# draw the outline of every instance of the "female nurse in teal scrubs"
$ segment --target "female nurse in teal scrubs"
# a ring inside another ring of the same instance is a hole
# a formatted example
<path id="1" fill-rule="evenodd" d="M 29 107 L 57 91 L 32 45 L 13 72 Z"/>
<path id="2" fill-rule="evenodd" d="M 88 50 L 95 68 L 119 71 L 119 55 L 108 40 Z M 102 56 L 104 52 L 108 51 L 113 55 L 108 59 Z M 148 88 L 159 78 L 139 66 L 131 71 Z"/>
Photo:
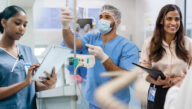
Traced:
<path id="1" fill-rule="evenodd" d="M 36 68 L 40 66 L 30 47 L 24 45 L 18 44 L 16 44 L 16 40 L 19 40 L 24 34 L 26 30 L 27 22 L 27 17 L 25 11 L 21 8 L 17 6 L 10 6 L 6 8 L 0 14 L 0 32 L 2 33 L 2 37 L 0 41 L 0 108 L 3 109 L 36 109 L 35 100 L 35 92 L 52 88 L 55 86 L 57 78 L 56 77 L 55 70 L 53 67 L 52 74 L 53 75 L 49 75 L 46 71 L 45 74 L 47 75 L 48 79 L 40 78 L 44 81 L 40 82 L 36 82 L 32 81 L 32 77 Z"/>

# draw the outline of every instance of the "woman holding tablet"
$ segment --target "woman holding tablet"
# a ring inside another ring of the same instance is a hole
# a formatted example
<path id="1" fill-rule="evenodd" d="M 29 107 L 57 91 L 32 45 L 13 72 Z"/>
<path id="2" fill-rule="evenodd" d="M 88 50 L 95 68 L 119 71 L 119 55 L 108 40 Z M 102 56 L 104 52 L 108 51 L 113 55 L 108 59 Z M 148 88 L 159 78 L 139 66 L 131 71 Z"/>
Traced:
<path id="1" fill-rule="evenodd" d="M 163 109 L 165 98 L 167 91 L 171 86 L 175 84 L 182 78 L 185 73 L 191 59 L 192 45 L 192 40 L 189 38 L 184 36 L 184 29 L 182 21 L 182 15 L 180 10 L 179 7 L 173 4 L 168 4 L 161 9 L 157 18 L 154 32 L 152 37 L 148 38 L 144 43 L 141 54 L 140 59 L 140 65 L 141 65 L 148 68 L 156 69 L 161 71 L 166 75 L 166 79 L 164 80 L 159 76 L 156 80 L 149 75 L 145 74 L 145 78 L 150 84 L 151 82 L 150 87 L 148 93 L 148 101 L 147 108 L 150 109 Z"/>
<path id="2" fill-rule="evenodd" d="M 27 22 L 27 17 L 25 11 L 21 8 L 17 6 L 10 6 L 6 8 L 0 14 L 0 31 L 3 35 L 0 41 L 0 108 L 3 109 L 36 109 L 35 96 L 35 91 L 45 90 L 46 89 L 53 88 L 55 85 L 57 79 L 55 73 L 55 69 L 53 69 L 53 71 L 52 76 L 45 72 L 48 77 L 48 79 L 42 78 L 43 82 L 33 82 L 32 79 L 32 75 L 34 74 L 34 70 L 38 67 L 40 66 L 30 47 L 19 44 L 16 44 L 16 40 L 19 40 L 24 34 L 26 30 Z"/>

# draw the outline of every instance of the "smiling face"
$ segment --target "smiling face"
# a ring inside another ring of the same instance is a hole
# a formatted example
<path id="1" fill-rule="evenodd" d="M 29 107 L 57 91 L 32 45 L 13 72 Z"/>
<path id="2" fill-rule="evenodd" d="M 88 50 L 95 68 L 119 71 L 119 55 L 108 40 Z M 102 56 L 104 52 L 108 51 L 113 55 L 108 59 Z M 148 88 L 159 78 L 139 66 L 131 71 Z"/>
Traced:
<path id="1" fill-rule="evenodd" d="M 3 19 L 2 23 L 3 21 L 4 32 L 7 36 L 13 40 L 19 40 L 24 34 L 26 30 L 27 22 L 27 17 L 25 13 L 21 11 L 19 11 L 16 15 L 12 17 L 7 20 Z"/>
<path id="2" fill-rule="evenodd" d="M 164 18 L 163 22 L 164 28 L 163 26 L 165 33 L 165 35 L 175 35 L 179 29 L 180 27 L 180 23 L 181 21 L 179 12 L 175 10 L 176 11 L 172 11 L 168 12 Z"/>

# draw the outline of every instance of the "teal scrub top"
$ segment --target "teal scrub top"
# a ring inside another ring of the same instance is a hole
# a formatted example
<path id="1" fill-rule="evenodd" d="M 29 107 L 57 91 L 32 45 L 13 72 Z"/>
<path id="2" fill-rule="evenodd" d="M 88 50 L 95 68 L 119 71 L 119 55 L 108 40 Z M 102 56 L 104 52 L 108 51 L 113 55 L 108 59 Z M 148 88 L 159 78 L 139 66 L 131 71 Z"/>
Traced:
<path id="1" fill-rule="evenodd" d="M 79 37 L 83 45 L 83 48 L 81 49 L 88 49 L 85 45 L 86 43 L 97 46 L 100 46 L 103 50 L 109 57 L 113 62 L 113 63 L 119 67 L 124 69 L 129 70 L 134 68 L 133 62 L 136 63 L 140 62 L 139 61 L 139 51 L 136 45 L 122 36 L 118 36 L 104 45 L 101 37 L 101 33 L 97 33 L 95 34 L 91 33 L 86 35 L 82 37 Z M 105 77 L 101 77 L 100 74 L 104 72 L 106 72 L 106 70 L 103 64 L 98 60 L 97 59 L 93 68 L 88 69 L 87 74 L 87 79 L 85 95 L 86 98 L 89 103 L 98 107 L 100 107 L 96 102 L 94 98 L 94 93 L 97 88 L 108 81 L 112 79 L 113 78 Z M 129 89 L 128 87 L 124 89 L 116 94 L 115 96 L 123 102 L 125 103 L 129 103 L 130 99 L 130 94 Z"/>
<path id="2" fill-rule="evenodd" d="M 26 74 L 25 65 L 34 63 L 38 63 L 38 61 L 32 52 L 31 48 L 20 44 L 16 44 L 19 48 L 19 55 L 23 57 L 21 58 L 20 58 L 16 64 L 15 68 L 14 69 L 12 73 L 11 71 L 16 61 L 16 58 L 9 54 L 7 52 L 0 48 L 0 87 L 5 87 L 24 81 L 26 78 Z M 13 95 L 3 100 L 0 100 L 0 109 L 36 109 L 35 96 L 35 83 L 33 82 L 32 84 L 26 87 L 20 91 Z"/>

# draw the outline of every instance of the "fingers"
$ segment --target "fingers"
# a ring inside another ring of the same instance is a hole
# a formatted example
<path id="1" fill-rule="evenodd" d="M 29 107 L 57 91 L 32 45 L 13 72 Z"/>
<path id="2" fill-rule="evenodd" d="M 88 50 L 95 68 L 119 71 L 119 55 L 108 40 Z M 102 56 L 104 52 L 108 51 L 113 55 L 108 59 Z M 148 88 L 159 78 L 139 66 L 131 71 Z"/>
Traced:
<path id="1" fill-rule="evenodd" d="M 66 9 L 62 9 L 61 12 L 60 17 L 63 18 L 71 20 L 73 17 L 71 15 L 70 11 Z"/>
<path id="2" fill-rule="evenodd" d="M 96 50 L 92 49 L 89 48 L 88 50 L 90 54 L 95 55 L 95 51 Z"/>
<path id="3" fill-rule="evenodd" d="M 159 77 L 158 75 L 157 81 L 160 81 L 161 79 L 160 75 Z"/>
<path id="4" fill-rule="evenodd" d="M 43 82 L 47 82 L 49 80 L 45 79 L 47 78 L 39 77 Z"/>
<path id="5" fill-rule="evenodd" d="M 60 15 L 61 20 L 62 19 L 69 20 L 69 21 L 74 17 L 67 15 Z"/>
<path id="6" fill-rule="evenodd" d="M 170 75 L 166 75 L 166 79 L 164 80 L 162 80 L 160 76 L 158 78 L 156 82 L 156 85 L 163 85 L 163 88 L 168 88 L 178 83 L 183 79 L 185 75 L 178 76 Z"/>
<path id="7" fill-rule="evenodd" d="M 52 72 L 52 77 L 55 78 L 56 78 L 55 67 L 53 67 Z"/>
<path id="8" fill-rule="evenodd" d="M 45 75 L 48 77 L 48 81 L 51 77 L 51 75 L 49 73 L 45 72 L 44 71 Z"/>
<path id="9" fill-rule="evenodd" d="M 33 64 L 32 64 L 28 70 L 27 75 L 26 81 L 29 85 L 30 84 L 34 81 L 32 81 L 32 77 L 34 74 L 34 70 L 41 65 L 39 63 L 35 63 Z"/>
<path id="10" fill-rule="evenodd" d="M 64 8 L 61 9 L 61 14 L 64 15 L 70 15 L 71 13 L 68 9 Z"/>
<path id="11" fill-rule="evenodd" d="M 157 85 L 162 85 L 163 83 L 163 81 L 159 75 L 156 81 Z"/>
<path id="12" fill-rule="evenodd" d="M 69 24 L 71 20 L 72 22 L 73 17 L 71 16 L 70 11 L 66 9 L 62 9 L 61 11 L 60 18 L 62 25 L 63 29 L 69 29 L 70 25 Z"/>
<path id="13" fill-rule="evenodd" d="M 177 77 L 176 77 L 172 79 L 172 81 L 174 84 L 174 85 L 183 80 L 185 76 L 186 75 L 182 75 Z"/>
<path id="14" fill-rule="evenodd" d="M 87 45 L 89 53 L 93 55 L 96 55 L 97 49 L 96 51 L 96 46 L 88 44 L 85 44 L 86 47 Z"/>
<path id="15" fill-rule="evenodd" d="M 62 20 L 63 19 L 66 21 L 70 21 L 74 18 L 71 16 L 62 15 L 60 16 Z"/>
<path id="16" fill-rule="evenodd" d="M 31 64 L 31 66 L 40 66 L 40 64 L 38 63 L 35 63 Z"/>
<path id="17" fill-rule="evenodd" d="M 29 67 L 32 68 L 36 68 L 40 66 L 40 64 L 38 63 L 34 63 Z"/>
<path id="18" fill-rule="evenodd" d="M 103 51 L 101 47 L 88 44 L 86 44 L 84 45 L 88 47 L 88 51 L 91 53 L 102 53 Z"/>
<path id="19" fill-rule="evenodd" d="M 42 83 L 48 87 L 49 87 L 50 82 L 49 84 L 49 82 L 50 81 L 45 78 L 40 77 L 40 78 L 42 81 Z"/>
<path id="20" fill-rule="evenodd" d="M 85 44 L 85 46 L 90 47 L 88 48 L 94 49 L 96 46 L 89 44 Z"/>
<path id="21" fill-rule="evenodd" d="M 41 65 L 38 63 L 33 63 L 28 70 L 28 72 L 29 74 L 35 72 L 33 71 Z"/>
<path id="22" fill-rule="evenodd" d="M 146 80 L 149 82 L 157 85 L 156 82 L 156 81 L 151 75 L 147 75 Z"/>
<path id="23" fill-rule="evenodd" d="M 163 88 L 168 88 L 172 86 L 169 85 L 164 85 Z"/>
<path id="24" fill-rule="evenodd" d="M 158 76 L 157 82 L 156 80 L 157 85 L 164 85 L 169 84 L 170 80 L 169 75 L 168 77 L 167 75 L 165 80 L 162 80 L 160 76 Z"/>
<path id="25" fill-rule="evenodd" d="M 173 83 L 170 79 L 169 82 L 162 87 L 164 88 L 168 88 L 174 85 L 174 81 Z"/>
<path id="26" fill-rule="evenodd" d="M 56 78 L 55 67 L 53 67 L 52 71 L 52 75 L 51 75 L 47 72 L 46 71 L 44 72 L 46 76 L 47 76 L 49 80 L 54 79 Z M 42 78 L 42 77 L 41 76 L 41 78 Z"/>
<path id="27" fill-rule="evenodd" d="M 41 79 L 43 84 L 50 88 L 54 87 L 56 83 L 57 79 L 55 71 L 55 67 L 54 66 L 52 70 L 52 74 L 51 76 L 48 72 L 44 72 L 45 74 L 48 78 L 48 79 L 41 77 L 39 78 Z"/>
<path id="28" fill-rule="evenodd" d="M 70 22 L 72 19 L 72 17 L 70 16 L 60 16 L 60 20 L 63 22 Z"/>

